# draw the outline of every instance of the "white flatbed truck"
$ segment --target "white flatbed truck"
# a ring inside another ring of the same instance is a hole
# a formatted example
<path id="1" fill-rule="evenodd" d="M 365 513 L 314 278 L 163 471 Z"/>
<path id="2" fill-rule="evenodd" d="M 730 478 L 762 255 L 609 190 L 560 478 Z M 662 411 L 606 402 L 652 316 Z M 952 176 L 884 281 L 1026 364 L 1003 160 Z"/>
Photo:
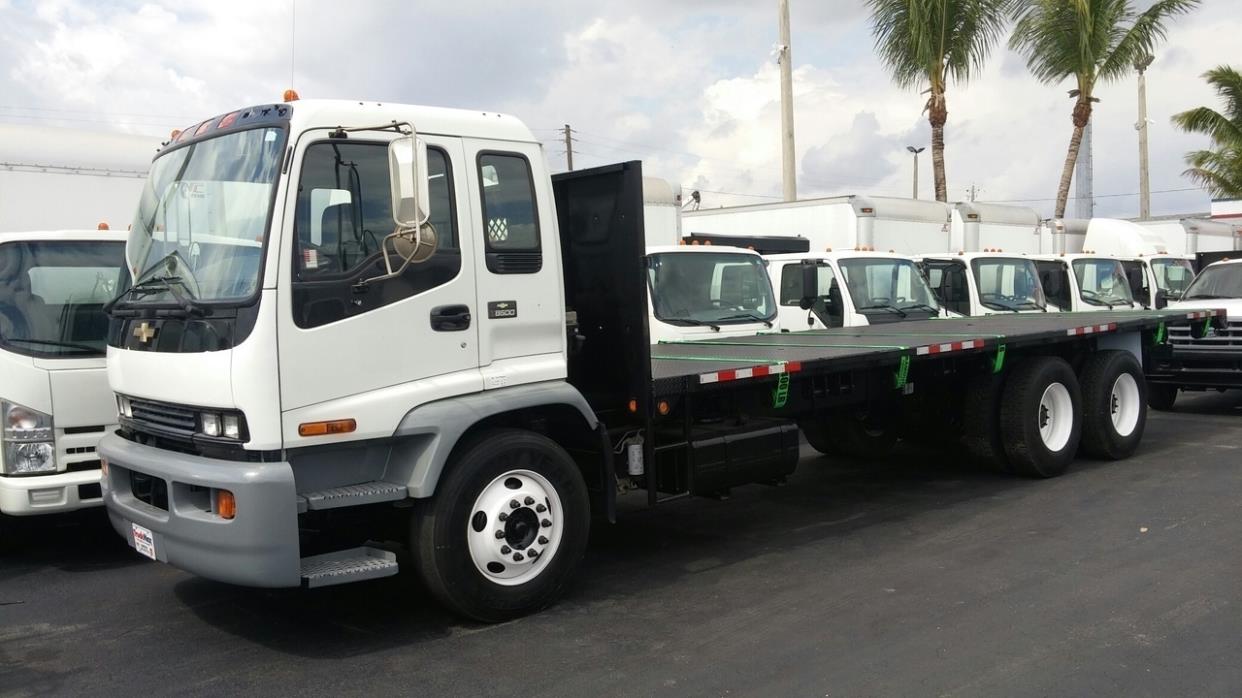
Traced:
<path id="1" fill-rule="evenodd" d="M 98 442 L 117 425 L 115 400 L 108 385 L 105 362 L 108 319 L 102 308 L 127 282 L 123 232 L 80 230 L 0 233 L 0 412 L 3 416 L 0 446 L 0 528 L 5 516 L 20 517 L 57 513 L 102 506 Z"/>
<path id="2" fill-rule="evenodd" d="M 243 108 L 189 127 L 155 158 L 127 248 L 136 282 L 110 308 L 109 380 L 118 397 L 120 428 L 102 441 L 106 505 L 115 530 L 141 554 L 218 581 L 257 587 L 316 587 L 392 575 L 408 564 L 432 596 L 458 613 L 489 622 L 539 610 L 559 597 L 583 556 L 592 519 L 615 521 L 619 492 L 653 505 L 785 478 L 798 464 L 800 422 L 831 429 L 841 415 L 882 411 L 903 424 L 940 424 L 996 464 L 1032 476 L 1056 476 L 1082 452 L 1123 459 L 1139 445 L 1145 422 L 1143 366 L 1159 328 L 1216 319 L 1218 312 L 1113 312 L 942 320 L 653 344 L 649 336 L 641 165 L 633 162 L 550 176 L 538 140 L 515 118 L 496 114 L 347 101 L 299 101 Z M 346 531 L 340 520 L 363 525 L 356 538 L 319 553 L 316 531 Z M 374 541 L 391 518 L 402 519 L 407 557 Z M 803 295 L 818 297 L 817 276 L 809 273 Z"/>

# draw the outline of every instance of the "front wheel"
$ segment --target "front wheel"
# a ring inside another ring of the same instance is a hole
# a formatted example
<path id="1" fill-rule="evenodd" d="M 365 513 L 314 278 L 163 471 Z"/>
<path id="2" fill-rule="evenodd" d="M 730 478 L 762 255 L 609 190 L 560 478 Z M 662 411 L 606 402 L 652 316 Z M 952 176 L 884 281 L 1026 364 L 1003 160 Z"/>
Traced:
<path id="1" fill-rule="evenodd" d="M 590 523 L 589 501 L 583 477 L 573 460 L 558 444 L 541 435 L 514 428 L 486 432 L 458 447 L 433 498 L 422 503 L 412 520 L 411 541 L 419 572 L 431 593 L 449 609 L 482 622 L 500 622 L 542 609 L 558 598 L 584 554 Z"/>

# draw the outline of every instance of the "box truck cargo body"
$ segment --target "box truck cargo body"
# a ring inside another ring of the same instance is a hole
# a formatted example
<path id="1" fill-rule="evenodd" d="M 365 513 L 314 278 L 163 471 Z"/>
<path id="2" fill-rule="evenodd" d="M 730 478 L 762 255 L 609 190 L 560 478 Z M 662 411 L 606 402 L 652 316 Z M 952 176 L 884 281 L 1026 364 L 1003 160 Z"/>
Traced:
<path id="1" fill-rule="evenodd" d="M 1051 249 L 1043 249 L 1041 243 L 1041 220 L 1039 214 L 1031 208 L 1025 207 L 973 202 L 960 202 L 954 205 L 952 212 L 952 235 L 949 248 L 934 250 L 929 249 L 909 250 L 913 253 L 940 252 L 977 252 L 985 249 L 1002 250 L 1007 253 L 1032 253 L 1051 252 Z"/>

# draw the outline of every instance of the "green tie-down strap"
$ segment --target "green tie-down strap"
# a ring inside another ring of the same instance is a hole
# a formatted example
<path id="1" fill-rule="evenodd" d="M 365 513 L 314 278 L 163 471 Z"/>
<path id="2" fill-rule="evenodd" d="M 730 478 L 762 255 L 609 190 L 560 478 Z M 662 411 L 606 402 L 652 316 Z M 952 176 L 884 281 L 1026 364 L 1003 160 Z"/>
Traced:
<path id="1" fill-rule="evenodd" d="M 1208 318 L 1204 320 L 1203 331 L 1202 329 L 1201 337 L 1208 337 L 1212 329 L 1212 318 Z"/>
<path id="2" fill-rule="evenodd" d="M 901 389 L 907 385 L 910 363 L 910 356 L 906 355 L 901 357 L 899 365 L 894 375 L 894 388 Z"/>
<path id="3" fill-rule="evenodd" d="M 789 391 L 790 373 L 780 373 L 778 379 L 777 387 L 773 391 L 773 409 L 782 409 L 787 403 Z"/>
<path id="4" fill-rule="evenodd" d="M 1006 345 L 1002 344 L 999 344 L 996 353 L 992 370 L 993 374 L 1000 374 L 1003 370 L 1006 351 Z"/>
<path id="5" fill-rule="evenodd" d="M 1166 324 L 1161 321 L 1158 325 L 1153 337 L 1153 345 L 1162 345 L 1166 342 L 1167 332 Z"/>

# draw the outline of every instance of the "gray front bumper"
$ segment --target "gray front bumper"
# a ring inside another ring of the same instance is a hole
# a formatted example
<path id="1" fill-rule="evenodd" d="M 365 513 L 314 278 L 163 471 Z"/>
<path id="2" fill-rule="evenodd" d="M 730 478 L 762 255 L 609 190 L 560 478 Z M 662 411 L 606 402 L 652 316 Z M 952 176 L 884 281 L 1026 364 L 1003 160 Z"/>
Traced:
<path id="1" fill-rule="evenodd" d="M 108 464 L 108 473 L 104 480 L 104 502 L 115 530 L 133 546 L 133 523 L 151 530 L 158 559 L 179 568 L 213 580 L 254 587 L 295 587 L 301 583 L 297 501 L 293 470 L 288 463 L 257 463 L 218 460 L 144 446 L 110 433 L 97 448 Z M 163 480 L 167 484 L 168 507 L 167 511 L 135 498 L 131 482 L 131 472 Z M 234 493 L 238 509 L 233 521 L 221 518 L 210 511 L 210 489 L 225 489 Z"/>

